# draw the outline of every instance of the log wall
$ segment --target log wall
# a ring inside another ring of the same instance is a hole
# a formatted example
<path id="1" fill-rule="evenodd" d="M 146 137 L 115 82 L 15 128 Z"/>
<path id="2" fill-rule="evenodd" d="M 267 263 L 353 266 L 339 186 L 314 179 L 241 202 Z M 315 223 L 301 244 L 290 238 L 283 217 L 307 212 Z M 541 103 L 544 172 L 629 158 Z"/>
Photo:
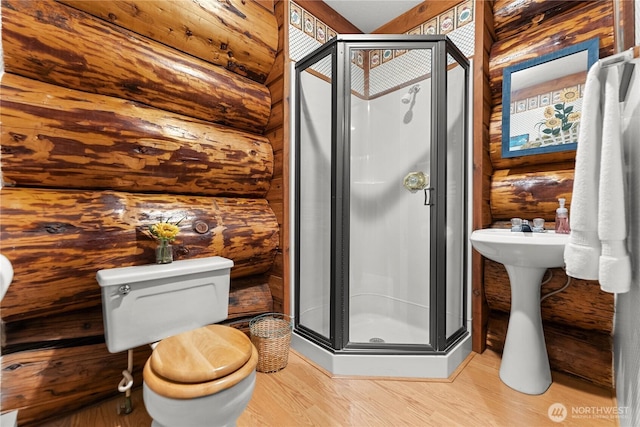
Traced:
<path id="1" fill-rule="evenodd" d="M 270 99 L 268 90 L 264 85 L 182 52 L 174 47 L 146 38 L 96 18 L 86 13 L 53 1 L 6 0 L 3 4 L 3 42 L 5 61 L 5 71 L 38 80 L 74 89 L 131 100 L 162 109 L 233 127 L 262 133 L 270 114 Z M 178 27 L 184 15 L 174 10 L 173 18 Z M 227 27 L 225 31 L 234 32 L 245 30 Z M 156 13 L 162 14 L 161 8 L 153 8 Z M 253 20 L 263 19 L 259 16 L 252 16 Z M 252 38 L 249 32 L 244 38 Z M 91 5 L 98 2 L 87 2 Z"/>
<path id="2" fill-rule="evenodd" d="M 600 45 L 600 57 L 613 54 L 613 1 L 580 1 L 496 0 L 493 4 L 493 25 L 495 40 L 490 50 L 488 87 L 491 93 L 490 120 L 482 156 L 492 164 L 490 185 L 483 187 L 483 194 L 490 201 L 490 223 L 482 225 L 506 228 L 511 217 L 533 218 L 544 217 L 548 227 L 553 227 L 558 197 L 566 197 L 570 213 L 575 159 L 575 151 L 507 158 L 501 158 L 502 76 L 504 68 L 598 36 Z M 597 281 L 574 280 L 567 290 L 547 299 L 542 303 L 543 323 L 552 369 L 571 374 L 605 387 L 613 387 L 612 362 L 613 295 L 601 292 Z M 484 293 L 489 307 L 487 345 L 502 352 L 510 304 L 509 278 L 503 266 L 484 259 L 483 281 Z M 552 269 L 554 280 L 543 287 L 543 293 L 562 286 L 567 279 L 562 269 Z"/>
<path id="3" fill-rule="evenodd" d="M 117 394 L 117 385 L 126 366 L 126 353 L 109 354 L 104 344 L 100 291 L 94 277 L 98 269 L 153 263 L 155 242 L 148 233 L 148 225 L 161 220 L 183 218 L 174 247 L 175 260 L 220 255 L 233 260 L 228 323 L 245 330 L 251 316 L 274 310 L 272 275 L 284 276 L 282 263 L 275 260 L 282 244 L 276 193 L 282 192 L 282 182 L 273 182 L 283 165 L 267 127 L 272 118 L 272 96 L 265 82 L 274 67 L 278 41 L 278 28 L 272 2 L 245 0 L 186 2 L 155 1 L 125 2 L 2 0 L 2 42 L 5 71 L 0 81 L 2 98 L 0 147 L 3 185 L 0 200 L 0 250 L 13 262 L 15 278 L 0 307 L 2 316 L 2 411 L 19 410 L 19 426 L 30 426 Z M 134 350 L 134 384 L 141 385 L 141 366 L 150 353 L 145 347 Z"/>
<path id="4" fill-rule="evenodd" d="M 169 0 L 159 0 L 132 3 L 128 1 L 118 0 L 99 2 L 92 0 L 60 0 L 61 2 L 79 9 L 169 46 L 216 65 L 260 83 L 264 83 L 272 68 L 278 42 L 278 33 L 274 31 L 276 23 L 270 1 L 217 2 L 183 2 L 179 3 Z"/>
<path id="5" fill-rule="evenodd" d="M 273 152 L 268 139 L 263 136 L 132 103 L 118 98 L 86 93 L 41 82 L 8 73 L 2 80 L 3 127 L 2 168 L 5 184 L 12 185 L 60 188 L 104 188 L 134 192 L 187 193 L 236 197 L 264 197 L 269 188 L 273 169 Z"/>
<path id="6" fill-rule="evenodd" d="M 493 169 L 489 154 L 489 135 L 492 99 L 489 82 L 489 71 L 490 51 L 495 39 L 492 5 L 488 2 L 476 2 L 475 34 L 476 40 L 472 74 L 474 91 L 473 95 L 473 121 L 472 125 L 473 133 L 472 143 L 473 147 L 472 228 L 476 229 L 485 228 L 492 223 L 489 191 Z M 479 253 L 473 251 L 472 258 L 471 284 L 472 288 L 472 346 L 473 350 L 480 353 L 485 351 L 488 319 L 488 308 L 484 291 L 483 267 L 482 258 Z"/>

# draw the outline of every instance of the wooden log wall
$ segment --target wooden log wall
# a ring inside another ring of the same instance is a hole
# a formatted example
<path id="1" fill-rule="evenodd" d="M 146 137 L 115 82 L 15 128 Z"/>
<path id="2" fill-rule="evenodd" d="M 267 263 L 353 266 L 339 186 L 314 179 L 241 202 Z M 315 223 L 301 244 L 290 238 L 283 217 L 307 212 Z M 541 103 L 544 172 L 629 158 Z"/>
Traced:
<path id="1" fill-rule="evenodd" d="M 152 108 L 143 107 L 122 99 L 64 88 L 8 73 L 2 80 L 3 126 L 8 135 L 3 141 L 2 171 L 5 183 L 11 185 L 36 186 L 58 188 L 107 188 L 121 191 L 187 193 L 236 197 L 264 197 L 269 188 L 273 169 L 273 151 L 266 137 Z M 24 123 L 38 123 L 29 127 Z"/>
<path id="2" fill-rule="evenodd" d="M 241 129 L 262 133 L 270 114 L 269 92 L 263 85 L 181 52 L 172 47 L 143 37 L 136 37 L 133 32 L 111 25 L 86 13 L 55 2 L 7 1 L 3 4 L 3 34 L 5 62 L 5 71 L 69 88 L 127 99 L 162 109 Z M 164 16 L 162 9 L 152 8 L 147 15 L 135 14 L 140 20 L 154 12 Z M 217 19 L 215 13 L 222 13 L 223 9 L 209 11 L 212 19 Z M 100 3 L 92 1 L 84 5 L 91 7 Z M 173 19 L 181 19 L 182 15 L 173 13 Z M 265 19 L 261 14 L 253 19 Z M 226 15 L 233 16 L 235 12 L 227 12 Z M 227 37 L 224 32 L 218 37 Z"/>
<path id="3" fill-rule="evenodd" d="M 473 149 L 472 225 L 473 229 L 480 229 L 489 226 L 492 222 L 490 203 L 490 187 L 493 168 L 489 154 L 489 135 L 492 99 L 490 88 L 489 66 L 491 47 L 495 40 L 493 13 L 492 5 L 488 2 L 475 2 L 476 18 L 474 57 L 472 74 L 473 82 L 473 137 L 472 141 Z M 484 289 L 484 274 L 482 258 L 478 252 L 472 251 L 471 287 L 472 293 L 472 349 L 480 354 L 486 347 L 486 341 L 489 309 L 487 304 Z"/>
<path id="4" fill-rule="evenodd" d="M 510 217 L 534 218 L 539 217 L 545 218 L 548 227 L 553 227 L 558 197 L 566 197 L 570 213 L 575 159 L 575 151 L 506 158 L 501 158 L 502 76 L 504 68 L 593 38 L 598 36 L 600 45 L 600 57 L 613 54 L 613 1 L 582 1 L 496 0 L 493 5 L 493 25 L 495 40 L 490 52 L 489 67 L 489 87 L 491 94 L 491 108 L 488 142 L 482 156 L 489 159 L 492 169 L 490 184 L 482 189 L 490 202 L 490 223 L 483 226 L 507 227 Z M 605 387 L 612 387 L 612 361 L 613 295 L 602 292 L 597 281 L 574 280 L 567 290 L 547 299 L 542 303 L 543 323 L 552 370 L 571 374 Z M 489 308 L 487 345 L 502 352 L 510 303 L 509 277 L 502 265 L 485 260 L 483 275 L 484 292 Z M 567 279 L 562 269 L 552 269 L 554 280 L 541 292 L 561 287 Z"/>
<path id="5" fill-rule="evenodd" d="M 271 202 L 282 189 L 282 183 L 271 183 L 283 166 L 266 127 L 273 120 L 271 92 L 265 83 L 273 68 L 278 47 L 278 28 L 272 2 L 244 0 L 181 2 L 162 1 L 56 1 L 2 0 L 2 42 L 5 71 L 0 82 L 2 98 L 0 147 L 3 185 L 0 201 L 0 250 L 13 262 L 15 278 L 0 307 L 2 316 L 2 411 L 19 410 L 18 425 L 29 426 L 117 394 L 117 385 L 126 366 L 126 353 L 109 354 L 104 343 L 100 290 L 94 278 L 98 269 L 154 263 L 154 243 L 146 227 L 160 220 L 183 218 L 174 248 L 174 258 L 183 259 L 220 255 L 233 259 L 228 323 L 245 329 L 249 318 L 274 309 L 271 276 L 284 277 L 282 263 L 275 262 L 281 243 L 279 219 Z M 141 385 L 141 366 L 150 353 L 144 346 L 134 351 L 134 384 Z"/>

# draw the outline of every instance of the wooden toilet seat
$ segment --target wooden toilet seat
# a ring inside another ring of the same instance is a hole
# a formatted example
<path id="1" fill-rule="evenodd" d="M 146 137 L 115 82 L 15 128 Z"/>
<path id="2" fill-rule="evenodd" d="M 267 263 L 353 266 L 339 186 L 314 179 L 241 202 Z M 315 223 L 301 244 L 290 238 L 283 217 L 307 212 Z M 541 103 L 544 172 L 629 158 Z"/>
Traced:
<path id="1" fill-rule="evenodd" d="M 144 382 L 156 393 L 169 398 L 187 399 L 210 395 L 231 387 L 250 375 L 256 368 L 258 360 L 258 353 L 248 337 L 240 330 L 228 326 L 218 325 L 210 325 L 164 339 L 159 343 L 146 363 L 143 372 Z"/>

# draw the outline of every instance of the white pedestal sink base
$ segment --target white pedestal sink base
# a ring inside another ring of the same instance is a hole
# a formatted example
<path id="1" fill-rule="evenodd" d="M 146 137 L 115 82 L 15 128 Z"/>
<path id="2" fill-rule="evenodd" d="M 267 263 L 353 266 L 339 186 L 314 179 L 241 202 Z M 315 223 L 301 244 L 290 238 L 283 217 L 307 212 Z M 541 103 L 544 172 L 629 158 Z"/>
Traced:
<path id="1" fill-rule="evenodd" d="M 500 370 L 500 377 L 503 382 L 517 391 L 535 395 L 544 393 L 551 384 L 551 375 L 543 332 L 540 305 L 540 290 L 542 278 L 547 268 L 555 268 L 564 266 L 563 258 L 564 248 L 569 239 L 569 234 L 557 234 L 552 231 L 542 233 L 524 232 L 512 232 L 508 229 L 485 229 L 473 231 L 470 238 L 475 249 L 487 258 L 503 264 L 509 274 L 511 293 L 511 311 Z"/>
<path id="2" fill-rule="evenodd" d="M 551 384 L 551 374 L 542 325 L 540 302 L 540 287 L 546 268 L 539 268 L 505 265 L 511 284 L 511 309 L 507 332 L 500 370 L 500 378 L 508 386 L 518 391 L 528 394 L 536 395 L 544 393 Z"/>

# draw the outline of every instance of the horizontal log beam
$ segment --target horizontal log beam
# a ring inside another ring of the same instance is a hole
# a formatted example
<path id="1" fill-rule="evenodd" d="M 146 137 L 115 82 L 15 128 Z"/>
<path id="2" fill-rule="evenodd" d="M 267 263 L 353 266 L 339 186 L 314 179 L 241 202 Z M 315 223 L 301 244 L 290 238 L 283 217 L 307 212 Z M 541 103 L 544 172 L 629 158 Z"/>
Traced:
<path id="1" fill-rule="evenodd" d="M 109 191 L 84 192 L 4 187 L 0 199 L 0 237 L 3 247 L 2 251 L 12 262 L 15 274 L 14 280 L 1 305 L 3 319 L 10 321 L 77 310 L 95 305 L 100 299 L 99 288 L 95 281 L 95 272 L 101 269 L 153 263 L 156 243 L 148 234 L 148 225 L 163 220 L 184 218 L 180 225 L 181 231 L 174 244 L 175 259 L 197 258 L 218 255 L 233 259 L 232 278 L 246 277 L 267 272 L 272 266 L 279 240 L 279 229 L 275 215 L 265 200 L 162 195 L 158 194 L 132 194 Z"/>
<path id="2" fill-rule="evenodd" d="M 237 319 L 256 316 L 263 313 L 273 311 L 273 302 L 268 282 L 268 277 L 264 275 L 232 280 L 229 301 L 229 312 L 227 321 L 231 321 Z"/>
<path id="3" fill-rule="evenodd" d="M 99 299 L 96 306 L 73 312 L 57 314 L 7 323 L 3 318 L 4 329 L 2 347 L 2 354 L 5 355 L 21 351 L 34 349 L 35 344 L 41 348 L 45 346 L 51 347 L 58 341 L 75 339 L 76 340 L 93 337 L 100 337 L 104 335 L 102 309 Z"/>
<path id="4" fill-rule="evenodd" d="M 228 0 L 223 2 L 219 1 L 184 1 L 178 2 L 167 0 L 133 1 L 57 0 L 63 3 L 81 10 L 176 49 L 225 68 L 232 72 L 242 75 L 263 84 L 274 63 L 278 42 L 277 23 L 274 14 L 257 1 Z"/>
<path id="5" fill-rule="evenodd" d="M 548 221 L 555 220 L 555 211 L 558 206 L 558 198 L 565 198 L 570 209 L 574 172 L 572 164 L 553 164 L 549 165 L 510 170 L 495 170 L 492 180 L 490 198 L 492 216 L 494 220 L 507 220 L 513 217 L 518 217 L 530 220 L 536 217 L 541 217 Z"/>
<path id="6" fill-rule="evenodd" d="M 39 422 L 47 418 L 58 416 L 65 411 L 71 412 L 101 400 L 118 394 L 117 386 L 122 377 L 122 371 L 127 368 L 127 353 L 110 354 L 104 343 L 70 348 L 47 349 L 3 355 L 1 360 L 2 376 L 2 388 L 1 403 L 2 411 L 18 410 L 18 425 L 22 426 Z M 142 368 L 150 353 L 150 348 L 146 346 L 134 350 L 134 386 L 142 385 Z"/>
<path id="7" fill-rule="evenodd" d="M 517 35 L 534 27 L 545 25 L 547 19 L 565 13 L 569 10 L 582 7 L 584 6 L 585 1 L 546 0 L 496 0 L 493 5 L 494 19 L 494 27 L 497 40 L 503 40 Z"/>
<path id="8" fill-rule="evenodd" d="M 270 116 L 270 95 L 268 89 L 261 84 L 162 44 L 142 37 L 78 10 L 54 1 L 7 0 L 2 2 L 2 42 L 5 71 L 33 79 L 91 93 L 101 94 L 143 103 L 157 108 L 256 133 L 262 133 Z"/>
<path id="9" fill-rule="evenodd" d="M 269 140 L 265 137 L 197 120 L 112 97 L 84 93 L 6 73 L 1 77 L 2 109 L 0 113 L 3 180 L 10 185 L 64 188 L 107 188 L 121 191 L 170 193 L 262 198 L 268 191 L 274 167 L 273 152 Z"/>

